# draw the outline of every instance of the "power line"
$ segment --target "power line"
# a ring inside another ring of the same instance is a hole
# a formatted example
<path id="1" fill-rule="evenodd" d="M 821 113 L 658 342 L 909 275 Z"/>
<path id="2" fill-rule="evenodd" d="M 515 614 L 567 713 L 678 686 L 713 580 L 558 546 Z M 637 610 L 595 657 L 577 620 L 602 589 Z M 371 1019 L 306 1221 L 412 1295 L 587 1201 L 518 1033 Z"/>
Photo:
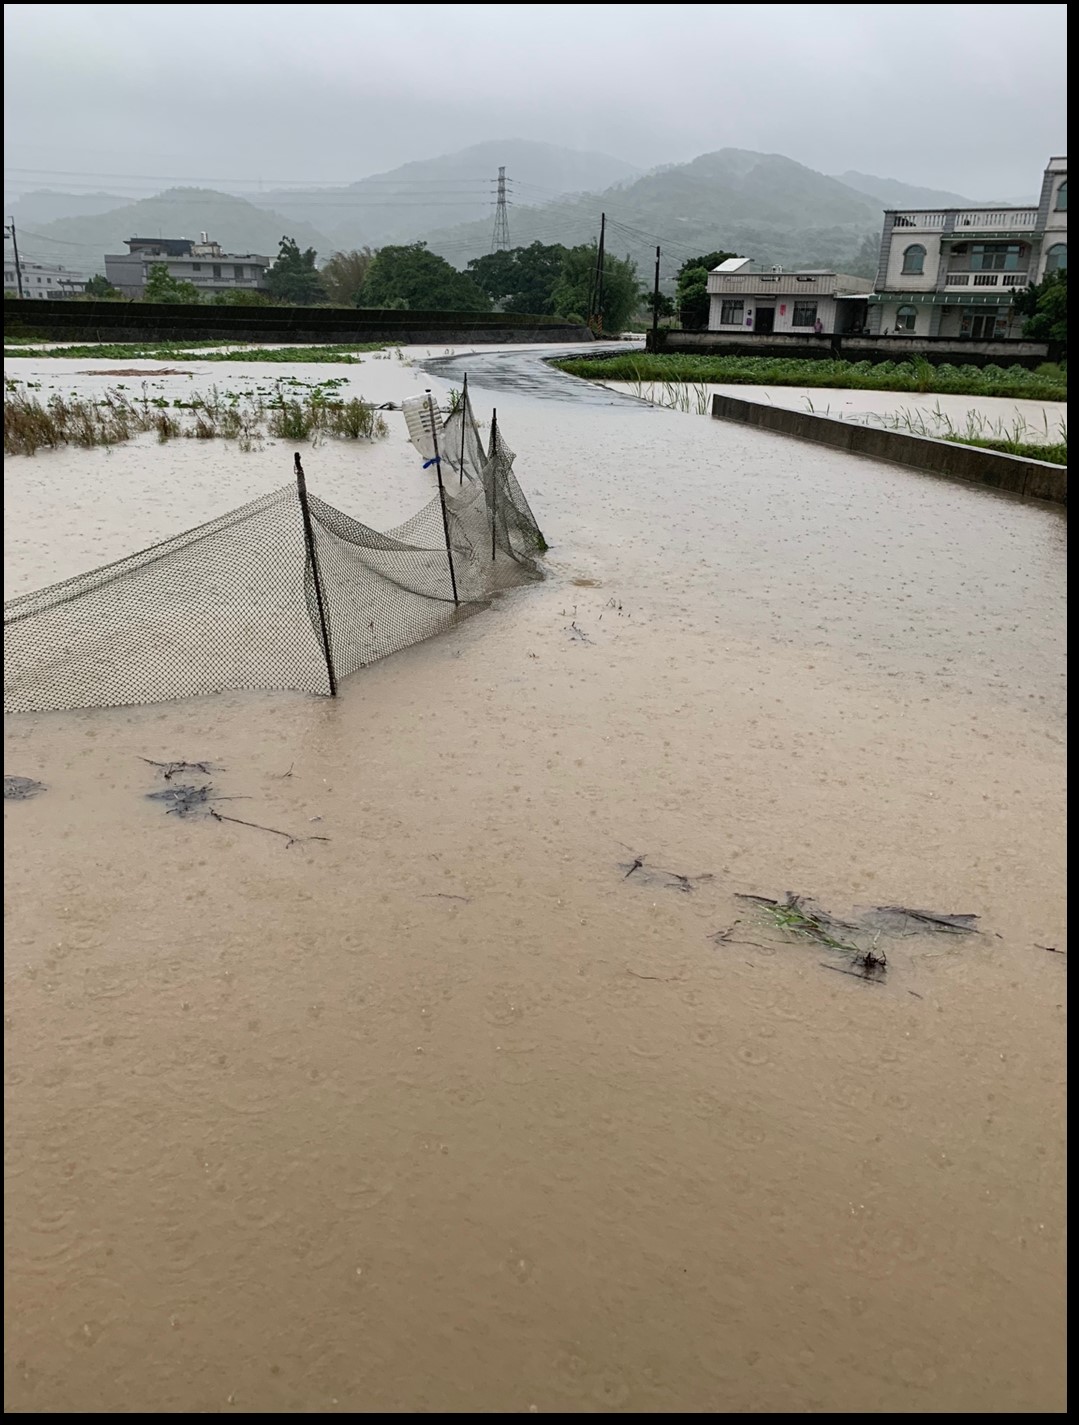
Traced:
<path id="1" fill-rule="evenodd" d="M 338 180 L 316 180 L 295 178 L 235 176 L 179 175 L 116 173 L 89 171 L 59 170 L 5 166 L 4 175 L 24 175 L 61 178 L 80 178 L 86 183 L 109 179 L 151 182 L 231 182 L 249 184 L 257 183 L 260 188 L 271 185 L 295 186 L 312 190 L 355 187 L 361 184 L 401 184 L 486 183 L 490 181 L 487 174 L 459 174 L 444 178 L 415 178 L 401 179 L 379 176 Z"/>

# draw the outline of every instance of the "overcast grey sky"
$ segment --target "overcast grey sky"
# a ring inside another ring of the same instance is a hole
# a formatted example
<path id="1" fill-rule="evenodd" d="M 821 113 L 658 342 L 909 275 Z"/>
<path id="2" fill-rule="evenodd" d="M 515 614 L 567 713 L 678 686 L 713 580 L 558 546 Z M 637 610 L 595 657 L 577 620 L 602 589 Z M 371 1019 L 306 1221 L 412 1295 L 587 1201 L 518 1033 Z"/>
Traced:
<path id="1" fill-rule="evenodd" d="M 1065 147 L 1066 6 L 904 5 L 268 5 L 13 5 L 5 6 L 5 163 L 8 187 L 101 187 L 113 192 L 146 191 L 141 178 L 182 181 L 260 178 L 265 182 L 344 182 L 488 139 L 523 138 L 606 152 L 645 168 L 728 146 L 778 152 L 827 173 L 852 169 L 989 198 L 1034 194 L 1045 160 Z"/>

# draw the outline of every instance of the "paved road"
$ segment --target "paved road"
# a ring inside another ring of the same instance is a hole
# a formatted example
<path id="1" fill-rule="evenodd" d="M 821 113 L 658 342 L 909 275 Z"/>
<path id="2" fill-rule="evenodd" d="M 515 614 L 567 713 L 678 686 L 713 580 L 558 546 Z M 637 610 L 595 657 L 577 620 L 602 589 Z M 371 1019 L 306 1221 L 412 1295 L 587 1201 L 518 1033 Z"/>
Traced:
<path id="1" fill-rule="evenodd" d="M 580 357 L 582 353 L 580 346 L 564 348 L 526 348 L 475 353 L 429 359 L 423 363 L 425 369 L 445 380 L 460 380 L 467 371 L 470 385 L 489 390 L 504 390 L 530 395 L 538 398 L 606 406 L 616 405 L 641 407 L 649 404 L 631 396 L 601 388 L 588 381 L 567 375 L 548 364 L 556 357 Z M 588 346 L 588 355 L 606 352 L 621 354 L 644 348 L 620 342 L 601 346 Z"/>

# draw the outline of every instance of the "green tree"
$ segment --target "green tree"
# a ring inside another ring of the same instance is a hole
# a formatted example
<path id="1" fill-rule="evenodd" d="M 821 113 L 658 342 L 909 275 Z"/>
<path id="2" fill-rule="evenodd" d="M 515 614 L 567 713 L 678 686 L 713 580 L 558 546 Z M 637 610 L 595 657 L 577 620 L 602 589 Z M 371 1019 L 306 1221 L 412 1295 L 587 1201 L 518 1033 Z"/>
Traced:
<path id="1" fill-rule="evenodd" d="M 676 301 L 682 326 L 688 329 L 701 329 L 707 326 L 710 302 L 707 290 L 708 273 L 722 262 L 738 254 L 729 251 L 721 250 L 688 259 L 682 264 L 677 277 Z"/>
<path id="2" fill-rule="evenodd" d="M 405 245 L 383 247 L 374 258 L 361 294 L 361 302 L 364 307 L 383 308 L 400 305 L 412 311 L 487 311 L 491 305 L 488 295 L 466 274 L 455 269 L 443 258 L 429 251 L 423 241 Z"/>
<path id="3" fill-rule="evenodd" d="M 654 292 L 648 295 L 647 306 L 649 316 L 658 315 L 659 319 L 668 318 L 674 315 L 675 309 L 674 303 L 670 297 L 661 291 L 658 294 Z"/>
<path id="4" fill-rule="evenodd" d="M 325 290 L 320 276 L 315 266 L 317 254 L 313 247 L 301 252 L 294 239 L 286 236 L 281 238 L 278 257 L 267 273 L 267 289 L 271 295 L 285 302 L 295 305 L 313 305 L 325 300 Z"/>
<path id="5" fill-rule="evenodd" d="M 468 273 L 479 287 L 505 312 L 539 315 L 554 315 L 554 291 L 560 279 L 568 248 L 560 244 L 546 245 L 537 241 L 528 246 L 492 253 L 468 262 Z"/>
<path id="6" fill-rule="evenodd" d="M 252 289 L 236 288 L 219 291 L 212 298 L 213 304 L 221 306 L 263 307 L 275 305 L 274 301 L 266 292 Z"/>
<path id="7" fill-rule="evenodd" d="M 1067 347 L 1067 269 L 1051 272 L 1039 283 L 1029 287 L 1018 293 L 1015 299 L 1015 308 L 1027 318 L 1023 331 L 1024 336 L 1036 340 L 1058 342 Z"/>
<path id="8" fill-rule="evenodd" d="M 357 306 L 372 264 L 377 254 L 368 246 L 361 249 L 334 252 L 321 271 L 322 282 L 331 301 L 344 306 Z"/>
<path id="9" fill-rule="evenodd" d="M 553 308 L 555 313 L 567 318 L 582 313 L 595 312 L 599 300 L 595 292 L 596 279 L 597 249 L 595 244 L 584 244 L 568 250 L 563 258 L 562 269 L 553 293 Z M 621 332 L 642 306 L 642 290 L 638 279 L 636 265 L 628 256 L 624 260 L 606 254 L 604 261 L 599 329 L 610 334 Z"/>
<path id="10" fill-rule="evenodd" d="M 87 296 L 102 300 L 116 300 L 120 298 L 120 293 L 102 274 L 94 274 L 87 282 L 85 290 Z"/>
<path id="11" fill-rule="evenodd" d="M 151 266 L 143 294 L 143 300 L 152 303 L 185 304 L 196 304 L 200 302 L 200 294 L 198 288 L 192 283 L 174 278 L 170 274 L 166 264 L 159 263 Z"/>

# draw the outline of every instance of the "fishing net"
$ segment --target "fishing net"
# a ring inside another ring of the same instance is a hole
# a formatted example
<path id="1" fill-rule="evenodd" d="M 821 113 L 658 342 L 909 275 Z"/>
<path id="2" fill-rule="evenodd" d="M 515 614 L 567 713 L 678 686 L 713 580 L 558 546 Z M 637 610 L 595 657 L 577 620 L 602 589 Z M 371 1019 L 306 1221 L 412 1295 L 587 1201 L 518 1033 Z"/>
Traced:
<path id="1" fill-rule="evenodd" d="M 4 608 L 4 699 L 6 712 L 143 704 L 229 690 L 333 691 L 334 680 L 446 629 L 499 593 L 543 576 L 535 556 L 546 547 L 512 471 L 513 456 L 495 430 L 485 453 L 467 398 L 456 431 L 458 455 L 464 421 L 467 470 L 451 479 L 447 463 L 445 501 L 437 493 L 412 517 L 391 531 L 376 531 L 303 490 L 302 479 L 217 518 L 115 563 L 7 602 Z M 443 449 L 453 435 L 436 414 L 424 438 Z M 304 504 L 309 512 L 310 539 L 305 531 Z"/>

